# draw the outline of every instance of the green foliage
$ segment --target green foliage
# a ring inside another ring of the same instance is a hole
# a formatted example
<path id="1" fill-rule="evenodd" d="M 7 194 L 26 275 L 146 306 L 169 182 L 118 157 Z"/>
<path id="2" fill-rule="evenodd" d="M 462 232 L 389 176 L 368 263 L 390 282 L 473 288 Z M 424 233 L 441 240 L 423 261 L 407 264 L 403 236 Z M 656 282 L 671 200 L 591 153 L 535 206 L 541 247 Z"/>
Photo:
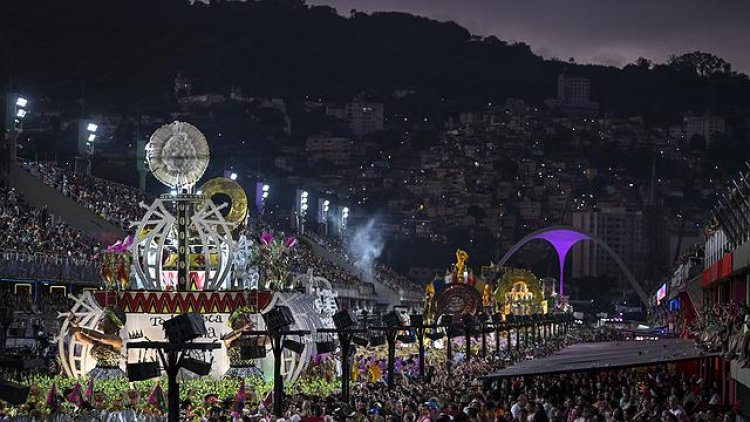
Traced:
<path id="1" fill-rule="evenodd" d="M 180 400 L 190 399 L 194 402 L 199 402 L 208 394 L 216 394 L 220 400 L 234 398 L 240 386 L 240 378 L 223 378 L 217 379 L 206 377 L 180 380 Z M 128 402 L 125 398 L 127 393 L 131 390 L 137 391 L 140 397 L 140 406 L 135 410 L 144 411 L 148 407 L 147 400 L 157 383 L 166 389 L 167 380 L 163 379 L 134 382 L 128 382 L 124 379 L 94 381 L 94 394 L 102 393 L 106 395 L 106 406 L 112 408 L 116 399 L 123 399 L 123 403 Z M 47 409 L 46 402 L 47 396 L 54 383 L 59 394 L 72 387 L 79 381 L 73 378 L 62 376 L 51 377 L 47 376 L 33 375 L 19 382 L 32 388 L 27 405 L 14 407 L 12 413 L 19 415 L 27 411 L 31 405 L 37 409 Z M 290 395 L 298 394 L 319 395 L 325 396 L 333 394 L 338 385 L 338 381 L 327 381 L 323 379 L 316 380 L 300 380 L 285 386 L 286 393 Z M 259 377 L 244 378 L 247 394 L 253 392 L 261 401 L 273 388 L 273 383 Z M 74 405 L 65 401 L 60 404 L 61 410 L 68 412 L 74 412 Z M 87 380 L 80 380 L 85 392 Z"/>

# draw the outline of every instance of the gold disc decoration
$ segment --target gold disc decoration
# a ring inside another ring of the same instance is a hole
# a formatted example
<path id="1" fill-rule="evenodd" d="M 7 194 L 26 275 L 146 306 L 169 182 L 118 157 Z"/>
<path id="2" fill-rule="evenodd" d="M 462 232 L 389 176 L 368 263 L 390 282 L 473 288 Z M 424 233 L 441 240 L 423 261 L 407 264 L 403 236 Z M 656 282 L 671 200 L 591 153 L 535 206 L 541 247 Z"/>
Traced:
<path id="1" fill-rule="evenodd" d="M 228 197 L 230 203 L 226 213 L 223 212 L 225 220 L 232 225 L 236 226 L 244 222 L 247 215 L 248 205 L 248 200 L 244 189 L 236 182 L 228 178 L 220 177 L 209 180 L 198 190 L 207 198 L 213 200 L 216 205 L 220 205 L 215 199 L 219 199 L 223 196 Z"/>

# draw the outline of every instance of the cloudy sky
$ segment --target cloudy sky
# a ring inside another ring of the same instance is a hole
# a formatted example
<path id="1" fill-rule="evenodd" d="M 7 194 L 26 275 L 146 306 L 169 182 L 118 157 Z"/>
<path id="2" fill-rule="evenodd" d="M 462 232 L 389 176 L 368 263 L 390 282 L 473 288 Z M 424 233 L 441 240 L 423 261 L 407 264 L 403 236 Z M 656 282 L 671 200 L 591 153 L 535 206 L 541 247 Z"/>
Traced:
<path id="1" fill-rule="evenodd" d="M 402 11 L 442 20 L 453 20 L 478 35 L 494 35 L 506 41 L 522 41 L 530 45 L 536 53 L 548 58 L 555 57 L 565 60 L 572 56 L 578 62 L 588 62 L 621 66 L 642 56 L 657 62 L 665 62 L 669 54 L 682 53 L 699 50 L 713 53 L 732 63 L 734 69 L 750 74 L 750 0 L 474 0 L 308 0 L 308 4 L 325 4 L 336 8 L 340 14 L 348 15 L 351 9 L 362 11 Z"/>

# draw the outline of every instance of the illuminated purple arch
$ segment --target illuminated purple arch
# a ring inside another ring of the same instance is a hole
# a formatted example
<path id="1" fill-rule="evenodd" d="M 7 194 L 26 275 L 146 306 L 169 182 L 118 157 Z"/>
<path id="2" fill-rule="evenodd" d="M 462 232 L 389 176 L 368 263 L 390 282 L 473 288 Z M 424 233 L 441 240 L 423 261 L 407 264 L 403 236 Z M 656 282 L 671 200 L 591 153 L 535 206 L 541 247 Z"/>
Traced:
<path id="1" fill-rule="evenodd" d="M 569 251 L 576 243 L 586 240 L 592 241 L 603 248 L 612 257 L 623 272 L 627 279 L 638 295 L 644 304 L 648 303 L 647 297 L 644 291 L 617 253 L 602 241 L 596 237 L 589 234 L 581 230 L 567 226 L 552 226 L 534 232 L 524 237 L 509 250 L 505 254 L 498 263 L 500 267 L 504 266 L 509 259 L 521 248 L 527 243 L 536 239 L 540 239 L 545 240 L 551 244 L 557 253 L 559 264 L 559 293 L 563 295 L 563 283 L 565 260 Z"/>

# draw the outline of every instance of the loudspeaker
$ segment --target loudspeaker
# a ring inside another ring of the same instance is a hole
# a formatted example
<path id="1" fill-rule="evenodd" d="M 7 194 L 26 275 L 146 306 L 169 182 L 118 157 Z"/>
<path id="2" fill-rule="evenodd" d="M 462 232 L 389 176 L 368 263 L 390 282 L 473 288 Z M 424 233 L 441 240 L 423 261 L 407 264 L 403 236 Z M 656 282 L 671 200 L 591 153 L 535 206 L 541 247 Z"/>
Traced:
<path id="1" fill-rule="evenodd" d="M 209 374 L 211 370 L 212 362 L 207 362 L 193 358 L 183 358 L 182 363 L 182 367 L 187 370 L 192 372 L 200 376 L 205 376 Z"/>
<path id="2" fill-rule="evenodd" d="M 396 327 L 401 325 L 401 321 L 399 313 L 396 311 L 392 311 L 383 315 L 382 319 L 384 323 L 387 327 Z"/>
<path id="3" fill-rule="evenodd" d="M 158 362 L 141 362 L 139 363 L 128 363 L 126 368 L 129 381 L 141 381 L 159 377 L 161 374 L 161 370 Z"/>
<path id="4" fill-rule="evenodd" d="M 258 359 L 266 357 L 266 350 L 265 346 L 241 346 L 240 349 L 240 358 L 243 360 Z"/>
<path id="5" fill-rule="evenodd" d="M 294 319 L 290 309 L 286 306 L 276 306 L 268 312 L 263 315 L 266 326 L 269 331 L 277 331 L 288 327 L 294 324 Z"/>
<path id="6" fill-rule="evenodd" d="M 163 326 L 166 336 L 170 342 L 177 343 L 184 343 L 193 340 L 206 334 L 207 332 L 203 318 L 199 313 L 190 313 L 177 316 L 164 322 Z"/>
<path id="7" fill-rule="evenodd" d="M 29 387 L 7 381 L 0 381 L 0 399 L 14 405 L 21 405 L 26 403 L 30 389 Z"/>
<path id="8" fill-rule="evenodd" d="M 333 321 L 336 329 L 340 331 L 344 330 L 356 324 L 355 318 L 354 317 L 349 310 L 341 310 L 343 311 L 336 312 L 333 316 Z"/>

